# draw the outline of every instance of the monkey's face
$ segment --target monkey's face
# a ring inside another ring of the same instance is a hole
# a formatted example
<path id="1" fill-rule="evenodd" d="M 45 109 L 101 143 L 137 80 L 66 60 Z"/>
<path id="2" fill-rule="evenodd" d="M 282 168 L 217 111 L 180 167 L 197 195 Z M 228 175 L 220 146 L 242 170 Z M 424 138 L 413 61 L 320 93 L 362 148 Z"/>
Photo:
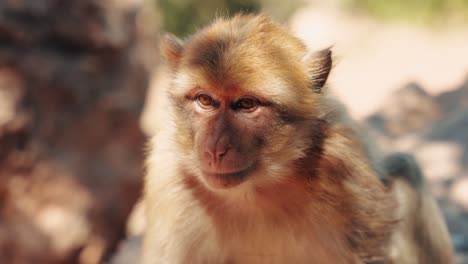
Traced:
<path id="1" fill-rule="evenodd" d="M 198 165 L 199 173 L 205 183 L 214 188 L 226 188 L 235 186 L 243 182 L 258 171 L 266 164 L 263 158 L 267 155 L 269 142 L 269 134 L 273 132 L 273 128 L 278 128 L 272 102 L 258 94 L 239 89 L 227 89 L 195 85 L 194 87 L 186 92 L 182 109 L 185 122 L 179 124 L 179 131 L 192 136 L 188 140 L 190 149 L 193 155 L 193 162 Z"/>
<path id="2" fill-rule="evenodd" d="M 177 114 L 177 142 L 189 157 L 186 167 L 190 168 L 190 173 L 197 177 L 210 188 L 215 189 L 234 187 L 246 182 L 253 183 L 277 182 L 291 172 L 291 163 L 302 157 L 311 139 L 308 135 L 311 128 L 305 124 L 311 119 L 306 117 L 314 114 L 313 92 L 307 87 L 304 94 L 287 88 L 290 82 L 282 79 L 271 69 L 257 69 L 241 77 L 232 72 L 220 81 L 210 80 L 205 68 L 189 67 L 180 70 L 170 92 Z M 302 110 L 308 113 L 303 113 L 296 107 L 301 104 L 309 105 Z M 287 105 L 284 100 L 296 101 L 295 104 Z M 266 81 L 258 76 L 270 76 Z"/>
<path id="3" fill-rule="evenodd" d="M 321 88 L 327 77 L 331 64 L 329 52 L 323 52 L 304 60 L 306 50 L 302 43 L 276 25 L 266 21 L 233 21 L 228 25 L 219 25 L 201 32 L 184 44 L 173 38 L 166 38 L 162 43 L 162 52 L 173 69 L 175 77 L 169 92 L 176 113 L 176 144 L 185 156 L 180 159 L 190 175 L 194 175 L 211 189 L 228 189 L 248 182 L 252 184 L 270 182 L 277 182 L 289 175 L 294 168 L 293 163 L 303 157 L 314 138 L 310 134 L 314 129 L 311 122 L 317 118 L 320 94 L 313 91 L 312 87 Z M 281 43 L 271 42 L 276 38 L 283 38 Z"/>

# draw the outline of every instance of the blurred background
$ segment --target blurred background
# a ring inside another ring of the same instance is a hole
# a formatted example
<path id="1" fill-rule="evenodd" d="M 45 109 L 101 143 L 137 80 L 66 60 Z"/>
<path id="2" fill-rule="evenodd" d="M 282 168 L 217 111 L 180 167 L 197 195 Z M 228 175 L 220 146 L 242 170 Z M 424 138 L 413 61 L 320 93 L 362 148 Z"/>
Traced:
<path id="1" fill-rule="evenodd" d="M 168 81 L 159 68 L 158 41 L 160 32 L 171 32 L 184 38 L 216 17 L 239 12 L 265 12 L 287 25 L 314 50 L 333 45 L 336 63 L 329 84 L 334 93 L 346 103 L 353 116 L 369 129 L 384 152 L 403 150 L 413 153 L 421 164 L 446 218 L 458 255 L 457 263 L 468 263 L 468 0 L 331 0 L 327 1 L 297 0 L 68 0 L 0 0 L 0 263 L 11 264 L 36 263 L 137 263 L 141 232 L 144 227 L 143 208 L 138 202 L 141 195 L 145 141 L 156 130 L 153 107 L 157 101 L 154 91 Z"/>

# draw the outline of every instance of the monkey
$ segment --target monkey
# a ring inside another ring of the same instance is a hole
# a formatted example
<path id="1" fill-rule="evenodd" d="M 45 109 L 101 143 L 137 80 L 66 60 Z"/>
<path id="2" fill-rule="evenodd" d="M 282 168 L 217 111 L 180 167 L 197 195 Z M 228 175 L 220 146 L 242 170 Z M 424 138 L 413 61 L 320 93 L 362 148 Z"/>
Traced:
<path id="1" fill-rule="evenodd" d="M 449 234 L 440 211 L 438 208 L 435 200 L 430 193 L 429 187 L 414 157 L 406 153 L 393 153 L 384 158 L 381 164 L 386 174 L 383 179 L 384 183 L 390 186 L 392 192 L 399 205 L 395 212 L 400 221 L 395 229 L 390 246 L 390 256 L 394 263 L 453 263 L 453 249 L 449 238 Z"/>
<path id="2" fill-rule="evenodd" d="M 331 48 L 312 52 L 285 27 L 262 14 L 255 15 L 239 14 L 229 18 L 220 18 L 183 41 L 172 35 L 163 36 L 160 47 L 171 82 L 167 87 L 159 87 L 157 126 L 158 130 L 150 140 L 144 188 L 146 219 L 141 263 L 374 263 L 452 263 L 452 251 L 446 227 L 414 161 L 405 154 L 396 154 L 380 159 L 362 130 L 328 89 L 327 80 L 333 66 Z"/>

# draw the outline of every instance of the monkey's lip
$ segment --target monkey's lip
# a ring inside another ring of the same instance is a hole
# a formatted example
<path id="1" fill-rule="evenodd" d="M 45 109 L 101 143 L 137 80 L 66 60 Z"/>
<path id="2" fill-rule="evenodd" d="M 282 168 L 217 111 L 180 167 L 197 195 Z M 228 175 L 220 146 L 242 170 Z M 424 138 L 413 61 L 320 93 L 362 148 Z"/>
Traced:
<path id="1" fill-rule="evenodd" d="M 254 170 L 256 166 L 252 165 L 240 170 L 235 172 L 223 173 L 203 172 L 204 177 L 207 182 L 211 187 L 218 188 L 223 188 L 221 189 L 230 188 L 236 186 L 240 184 L 247 178 L 248 174 Z"/>

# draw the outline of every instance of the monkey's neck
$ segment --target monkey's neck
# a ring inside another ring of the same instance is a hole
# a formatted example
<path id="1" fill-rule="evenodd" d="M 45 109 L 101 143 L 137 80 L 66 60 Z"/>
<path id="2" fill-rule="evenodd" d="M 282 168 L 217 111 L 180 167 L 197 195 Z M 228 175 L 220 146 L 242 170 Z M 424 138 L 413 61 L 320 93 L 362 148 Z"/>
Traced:
<path id="1" fill-rule="evenodd" d="M 323 263 L 356 263 L 352 261 L 355 256 L 351 249 L 346 236 L 346 227 L 347 221 L 344 216 L 345 211 L 341 212 L 338 210 L 345 207 L 341 204 L 344 197 L 337 199 L 325 191 L 317 189 L 311 192 L 311 184 L 322 184 L 310 182 L 307 178 L 294 175 L 291 179 L 280 183 L 254 187 L 235 200 L 228 199 L 224 196 L 211 192 L 195 181 L 190 183 L 194 195 L 200 202 L 213 224 L 213 229 L 221 241 L 230 241 L 225 247 L 229 248 L 244 245 L 239 249 L 231 249 L 235 251 L 247 250 L 257 254 L 272 252 L 280 252 L 295 244 L 315 249 L 307 254 L 313 260 Z M 335 186 L 323 186 L 334 190 Z M 323 262 L 326 259 L 334 261 Z M 297 254 L 289 252 L 283 254 Z"/>

